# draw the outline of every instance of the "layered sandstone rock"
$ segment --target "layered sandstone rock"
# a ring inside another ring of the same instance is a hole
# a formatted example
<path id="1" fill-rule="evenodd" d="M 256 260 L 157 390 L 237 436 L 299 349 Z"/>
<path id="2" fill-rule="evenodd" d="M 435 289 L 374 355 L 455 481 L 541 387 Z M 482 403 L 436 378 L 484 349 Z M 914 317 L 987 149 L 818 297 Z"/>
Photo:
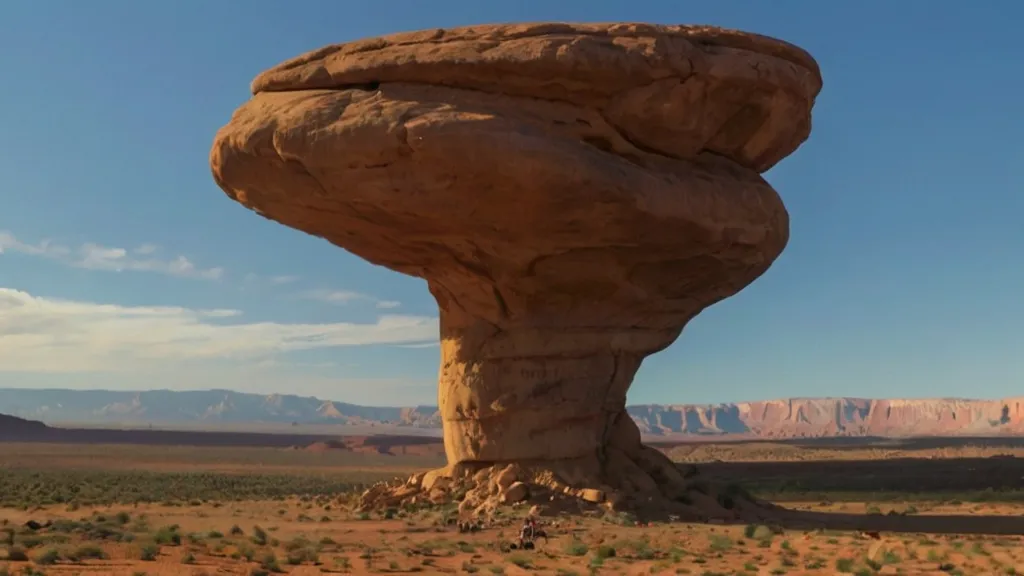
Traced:
<path id="1" fill-rule="evenodd" d="M 1024 428 L 1024 402 L 1020 397 L 996 400 L 958 399 L 953 398 L 917 399 L 810 398 L 792 398 L 788 399 L 704 405 L 634 405 L 627 409 L 643 434 L 654 436 L 683 437 L 691 435 L 772 438 L 826 437 L 835 436 L 987 436 L 1019 434 Z"/>
<path id="2" fill-rule="evenodd" d="M 689 26 L 530 24 L 423 31 L 330 46 L 281 64 L 256 78 L 252 97 L 217 134 L 210 159 L 217 184 L 233 199 L 268 218 L 325 239 L 373 263 L 426 279 L 440 309 L 442 362 L 438 395 L 450 468 L 389 492 L 438 494 L 455 482 L 473 478 L 469 501 L 492 502 L 508 496 L 495 479 L 507 469 L 528 490 L 635 501 L 657 498 L 684 502 L 685 480 L 664 455 L 641 446 L 638 428 L 624 411 L 626 392 L 643 358 L 670 345 L 690 319 L 708 306 L 738 292 L 764 272 L 786 246 L 789 220 L 779 196 L 759 175 L 792 152 L 807 138 L 821 78 L 812 57 L 788 43 L 741 32 Z"/>

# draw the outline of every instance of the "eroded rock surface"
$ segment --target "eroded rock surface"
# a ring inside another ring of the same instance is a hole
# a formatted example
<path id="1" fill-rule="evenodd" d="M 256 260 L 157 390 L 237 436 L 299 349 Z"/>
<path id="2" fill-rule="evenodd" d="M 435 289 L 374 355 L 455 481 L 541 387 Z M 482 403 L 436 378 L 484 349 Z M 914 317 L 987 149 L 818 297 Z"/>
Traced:
<path id="1" fill-rule="evenodd" d="M 495 502 L 509 497 L 489 479 L 514 464 L 528 495 L 531 488 L 607 501 L 664 499 L 684 503 L 686 480 L 662 454 L 642 446 L 636 426 L 624 411 L 626 392 L 643 358 L 670 345 L 690 319 L 708 306 L 736 293 L 766 271 L 788 240 L 788 216 L 779 196 L 759 175 L 792 152 L 809 136 L 813 101 L 822 85 L 817 66 L 803 50 L 771 38 L 714 28 L 688 26 L 533 24 L 424 31 L 330 46 L 291 60 L 257 77 L 251 98 L 218 133 L 210 156 L 215 180 L 231 198 L 272 220 L 321 237 L 373 263 L 426 279 L 440 309 L 442 362 L 438 395 L 450 468 L 428 478 L 477 479 L 466 501 Z M 445 487 L 406 484 L 400 491 L 432 494 Z"/>

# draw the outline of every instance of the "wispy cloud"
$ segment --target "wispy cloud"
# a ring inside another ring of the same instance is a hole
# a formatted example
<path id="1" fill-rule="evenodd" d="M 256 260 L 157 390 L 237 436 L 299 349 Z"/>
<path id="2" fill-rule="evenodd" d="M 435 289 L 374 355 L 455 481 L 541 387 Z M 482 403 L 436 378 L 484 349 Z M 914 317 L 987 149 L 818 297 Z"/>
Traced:
<path id="1" fill-rule="evenodd" d="M 301 296 L 308 299 L 335 304 L 348 304 L 355 301 L 366 300 L 374 300 L 371 296 L 352 291 L 342 290 L 324 290 L 310 290 L 302 293 Z"/>
<path id="2" fill-rule="evenodd" d="M 86 243 L 73 248 L 46 240 L 35 243 L 23 242 L 9 232 L 0 231 L 0 253 L 15 253 L 48 258 L 70 266 L 92 270 L 152 272 L 171 276 L 212 280 L 217 280 L 223 277 L 225 271 L 221 267 L 200 268 L 183 255 L 169 257 L 161 255 L 159 248 L 151 244 L 144 244 L 132 249 L 105 246 L 93 243 Z"/>
<path id="3" fill-rule="evenodd" d="M 107 247 L 89 243 L 79 247 L 77 259 L 70 263 L 74 266 L 87 269 L 114 271 L 133 271 L 152 272 L 181 277 L 190 277 L 213 280 L 221 279 L 224 273 L 223 269 L 219 267 L 203 269 L 197 267 L 187 258 L 181 255 L 168 259 L 164 259 L 157 257 L 145 257 L 152 252 L 136 253 L 129 253 L 126 249 Z"/>
<path id="4" fill-rule="evenodd" d="M 119 371 L 171 365 L 185 360 L 228 359 L 252 361 L 271 360 L 295 351 L 376 344 L 397 345 L 427 344 L 438 338 L 438 320 L 433 317 L 382 315 L 373 323 L 310 323 L 241 322 L 242 311 L 228 309 L 207 310 L 164 306 L 128 306 L 47 298 L 0 286 L 0 372 L 74 372 Z"/>
<path id="5" fill-rule="evenodd" d="M 7 252 L 13 252 L 36 256 L 45 256 L 56 257 L 67 256 L 70 252 L 67 248 L 62 246 L 53 244 L 49 240 L 44 240 L 36 244 L 32 244 L 20 241 L 12 233 L 5 231 L 0 231 L 0 254 Z"/>
<path id="6" fill-rule="evenodd" d="M 401 302 L 390 300 L 381 300 L 369 295 L 354 291 L 340 290 L 327 290 L 319 289 L 306 291 L 299 295 L 304 298 L 339 305 L 344 305 L 360 301 L 369 302 L 373 302 L 375 307 L 379 309 L 393 309 L 401 306 Z"/>
<path id="7" fill-rule="evenodd" d="M 414 349 L 427 348 L 439 347 L 440 343 L 439 341 L 434 341 L 432 342 L 425 342 L 409 344 L 403 344 L 397 345 L 397 347 Z"/>
<path id="8" fill-rule="evenodd" d="M 46 258 L 77 268 L 117 272 L 128 271 L 157 273 L 175 277 L 219 280 L 225 276 L 225 270 L 221 267 L 202 268 L 183 255 L 165 256 L 159 247 L 146 242 L 133 248 L 111 247 L 89 242 L 73 247 L 46 240 L 32 243 L 21 240 L 8 231 L 0 231 L 0 253 L 15 253 Z M 401 307 L 400 301 L 378 299 L 370 295 L 346 290 L 310 290 L 300 293 L 300 297 L 336 305 L 343 305 L 358 301 L 372 304 L 376 309 L 389 310 Z M 242 278 L 245 284 L 259 284 L 275 286 L 288 286 L 296 283 L 301 279 L 294 275 L 261 276 L 254 273 L 247 273 Z"/>
<path id="9" fill-rule="evenodd" d="M 289 285 L 299 281 L 299 277 L 292 275 L 261 276 L 254 273 L 248 273 L 243 276 L 243 280 L 245 284 L 254 285 L 258 283 L 266 285 L 279 286 Z"/>

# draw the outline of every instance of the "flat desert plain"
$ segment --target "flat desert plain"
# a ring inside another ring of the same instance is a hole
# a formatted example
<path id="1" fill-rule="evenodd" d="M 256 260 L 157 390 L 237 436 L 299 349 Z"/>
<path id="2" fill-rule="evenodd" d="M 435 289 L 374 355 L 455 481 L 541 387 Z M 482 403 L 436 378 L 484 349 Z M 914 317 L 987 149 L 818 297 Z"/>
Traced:
<path id="1" fill-rule="evenodd" d="M 799 442 L 743 442 L 660 445 L 675 461 L 696 463 L 706 482 L 737 482 L 758 496 L 784 505 L 792 511 L 765 525 L 649 523 L 623 513 L 545 519 L 550 538 L 531 551 L 510 550 L 526 507 L 506 509 L 489 527 L 461 534 L 453 524 L 453 505 L 356 513 L 350 504 L 367 483 L 441 465 L 444 456 L 422 438 L 317 440 L 300 446 L 195 446 L 128 444 L 0 443 L 0 574 L 322 574 L 326 573 L 525 574 L 1024 574 L 1024 445 L 1013 439 L 856 440 Z"/>

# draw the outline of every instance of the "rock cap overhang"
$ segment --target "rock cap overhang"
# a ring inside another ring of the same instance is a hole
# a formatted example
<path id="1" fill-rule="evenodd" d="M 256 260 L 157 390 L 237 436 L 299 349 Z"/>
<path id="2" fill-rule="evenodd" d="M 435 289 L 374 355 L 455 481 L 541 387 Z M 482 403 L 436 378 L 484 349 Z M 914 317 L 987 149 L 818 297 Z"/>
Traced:
<path id="1" fill-rule="evenodd" d="M 400 33 L 327 46 L 287 61 L 258 75 L 251 85 L 252 93 L 370 88 L 383 83 L 424 84 L 565 102 L 604 111 L 612 122 L 636 137 L 636 143 L 649 151 L 675 158 L 691 158 L 703 151 L 721 154 L 752 170 L 763 173 L 800 146 L 809 136 L 813 103 L 823 84 L 816 60 L 799 47 L 767 36 L 709 26 L 626 23 L 532 23 L 472 26 Z"/>
<path id="2" fill-rule="evenodd" d="M 316 80 L 308 77 L 293 76 L 288 73 L 307 65 L 347 56 L 395 50 L 405 47 L 421 48 L 427 44 L 441 45 L 459 43 L 474 43 L 484 49 L 488 43 L 545 37 L 587 36 L 610 43 L 619 38 L 638 38 L 664 36 L 684 39 L 699 47 L 718 47 L 738 49 L 783 59 L 804 68 L 818 80 L 812 98 L 821 88 L 821 75 L 819 66 L 812 56 L 801 48 L 785 41 L 758 34 L 707 25 L 661 25 L 641 23 L 541 23 L 532 23 L 483 25 L 411 31 L 329 45 L 290 59 L 258 75 L 251 85 L 252 92 L 323 88 L 330 88 L 330 84 L 314 86 Z M 439 56 L 448 56 L 448 51 L 438 51 Z"/>

